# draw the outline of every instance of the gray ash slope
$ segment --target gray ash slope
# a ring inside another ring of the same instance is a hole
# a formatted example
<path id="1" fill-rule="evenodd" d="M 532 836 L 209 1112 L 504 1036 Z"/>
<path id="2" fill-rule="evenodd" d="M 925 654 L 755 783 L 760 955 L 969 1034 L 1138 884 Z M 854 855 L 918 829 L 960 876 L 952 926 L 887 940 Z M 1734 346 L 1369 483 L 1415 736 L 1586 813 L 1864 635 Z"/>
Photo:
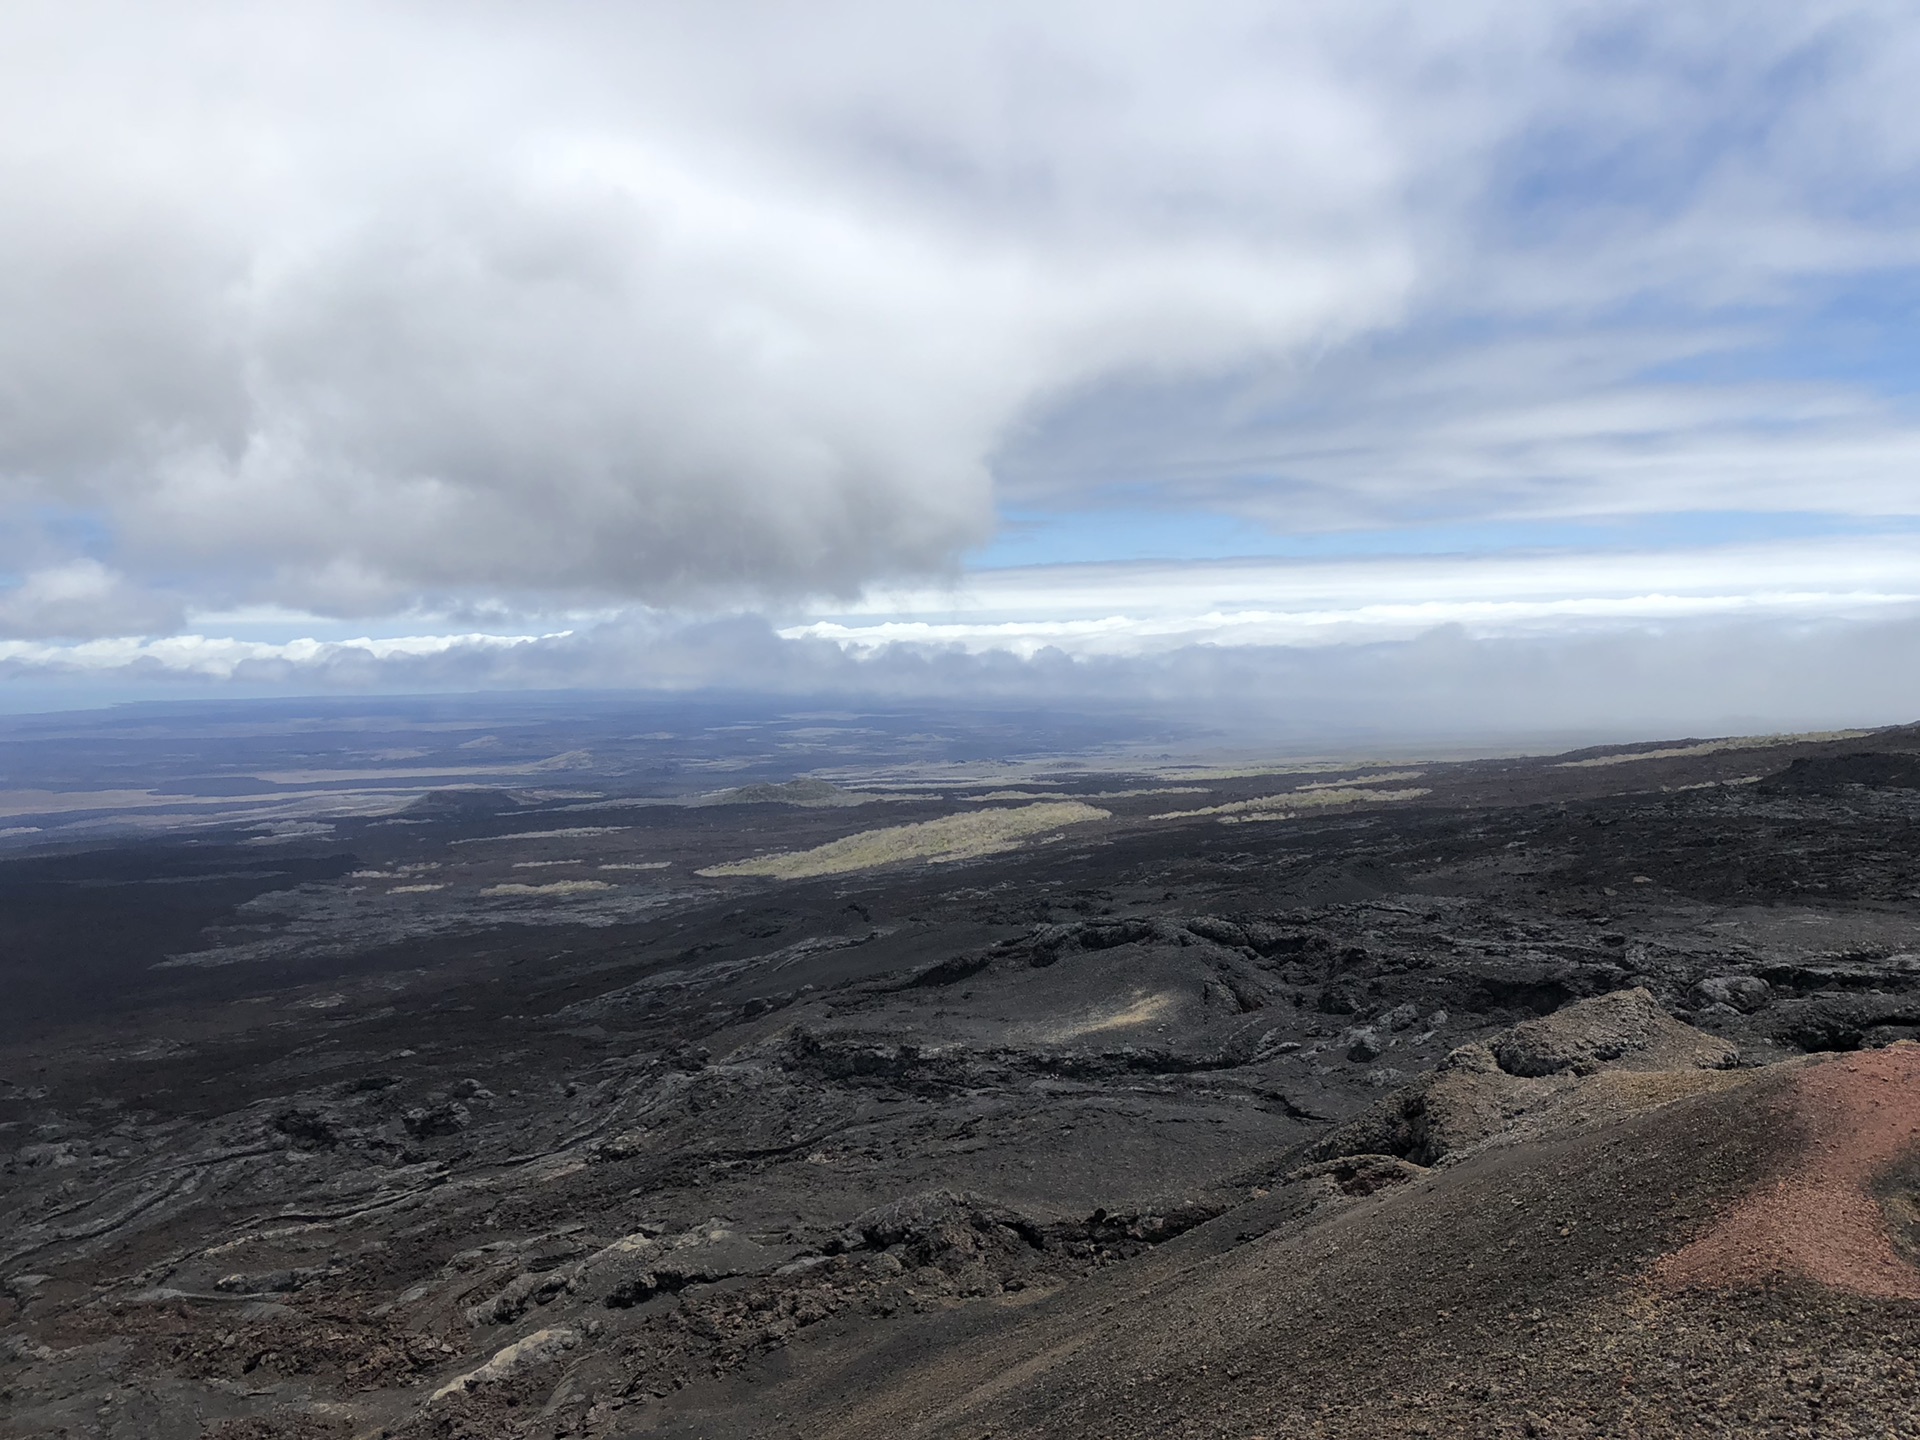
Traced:
<path id="1" fill-rule="evenodd" d="M 1920 791 L 1909 782 L 1920 736 L 1906 729 L 1837 742 L 1422 767 L 1418 796 L 1246 821 L 1266 796 L 1392 770 L 1195 780 L 1057 776 L 1045 794 L 1094 797 L 1110 815 L 1003 855 L 794 880 L 702 877 L 714 862 L 952 814 L 956 799 L 910 795 L 864 806 L 602 807 L 573 798 L 442 801 L 261 850 L 241 834 L 8 861 L 15 931 L 43 957 L 84 950 L 95 907 L 114 954 L 46 975 L 47 1005 L 4 1049 L 6 1425 L 13 1435 L 571 1435 L 1345 1433 L 1619 1433 L 1617 1369 L 1645 1371 L 1625 1278 L 1777 1162 L 1750 1107 L 1809 1054 L 1877 1049 L 1920 1034 Z M 1797 1356 L 1858 1320 L 1873 1352 L 1770 1419 L 1727 1410 L 1720 1390 L 1786 1395 L 1791 1356 L 1761 1375 L 1708 1351 L 1635 1426 L 1882 1434 L 1914 1303 L 1780 1287 L 1725 1296 L 1672 1334 L 1676 1354 L 1706 1333 L 1793 1335 Z M 1524 1405 L 1513 1393 L 1513 1355 L 1552 1325 L 1589 1327 Z M 1539 1247 L 1577 1238 L 1596 1206 L 1613 1210 L 1606 1259 L 1570 1266 Z M 1586 1411 L 1546 1414 L 1580 1373 L 1595 1394 Z M 79 999 L 110 985 L 117 1010 L 87 1019 Z M 1889 1215 L 1912 1194 L 1889 1170 Z M 1701 1088 L 1751 1073 L 1758 1090 Z"/>

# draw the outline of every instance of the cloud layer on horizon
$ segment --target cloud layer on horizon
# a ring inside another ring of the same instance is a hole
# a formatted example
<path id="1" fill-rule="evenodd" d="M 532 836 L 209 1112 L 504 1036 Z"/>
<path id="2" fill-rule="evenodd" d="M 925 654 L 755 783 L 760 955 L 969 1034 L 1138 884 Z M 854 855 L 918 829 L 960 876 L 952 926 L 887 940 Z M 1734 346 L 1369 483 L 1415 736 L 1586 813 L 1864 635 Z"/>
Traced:
<path id="1" fill-rule="evenodd" d="M 1463 625 L 1438 625 L 1404 638 L 1315 645 L 1185 644 L 1126 654 L 1038 649 L 1024 658 L 1000 648 L 898 642 L 855 651 L 816 637 L 785 638 L 755 615 L 673 624 L 640 615 L 550 635 L 472 635 L 268 643 L 191 636 L 59 646 L 0 642 L 0 692 L 14 710 L 47 710 L 120 701 L 269 695 L 458 693 L 497 690 L 623 690 L 792 697 L 798 703 L 1062 707 L 1102 706 L 1172 716 L 1239 745 L 1495 742 L 1552 736 L 1580 743 L 1661 736 L 1759 733 L 1909 722 L 1920 713 L 1920 667 L 1884 663 L 1888 655 L 1920 652 L 1920 603 L 1867 619 L 1727 615 L 1571 631 L 1477 635 Z"/>
<path id="2" fill-rule="evenodd" d="M 0 633 L 27 640 L 167 634 L 195 608 L 273 604 L 352 618 L 437 606 L 798 604 L 880 582 L 946 575 L 991 531 L 996 500 L 1069 510 L 1121 489 L 1167 507 L 1212 505 L 1286 528 L 1723 507 L 1913 514 L 1920 431 L 1906 390 L 1841 364 L 1781 375 L 1764 363 L 1857 288 L 1920 268 L 1920 139 L 1906 119 L 1920 37 L 1899 5 L 1261 4 L 1232 0 L 1194 15 L 1142 4 L 724 6 L 101 4 L 10 6 L 0 60 L 0 551 Z"/>

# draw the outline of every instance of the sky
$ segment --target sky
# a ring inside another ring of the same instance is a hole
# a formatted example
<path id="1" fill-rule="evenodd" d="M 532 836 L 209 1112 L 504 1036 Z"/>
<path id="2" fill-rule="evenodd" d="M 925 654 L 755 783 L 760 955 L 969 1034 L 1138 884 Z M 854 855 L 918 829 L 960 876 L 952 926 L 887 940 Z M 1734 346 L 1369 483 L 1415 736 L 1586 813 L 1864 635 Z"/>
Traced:
<path id="1" fill-rule="evenodd" d="M 0 12 L 0 709 L 45 709 L 138 697 L 606 686 L 1182 706 L 1259 723 L 1460 734 L 1793 728 L 1920 719 L 1920 25 L 1909 5 L 1817 3 L 1138 3 L 455 3 L 12 4 Z"/>

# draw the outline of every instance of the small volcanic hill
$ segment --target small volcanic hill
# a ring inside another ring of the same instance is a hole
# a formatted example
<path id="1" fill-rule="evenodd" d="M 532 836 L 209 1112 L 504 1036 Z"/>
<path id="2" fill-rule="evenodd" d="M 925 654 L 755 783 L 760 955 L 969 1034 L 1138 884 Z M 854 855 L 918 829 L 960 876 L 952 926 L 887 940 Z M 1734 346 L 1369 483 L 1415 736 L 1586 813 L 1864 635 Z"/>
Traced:
<path id="1" fill-rule="evenodd" d="M 495 788 L 482 787 L 431 790 L 408 805 L 403 813 L 410 818 L 453 821 L 486 819 L 503 814 L 509 814 L 521 807 L 511 792 Z"/>
<path id="2" fill-rule="evenodd" d="M 1664 1018 L 1641 993 L 1587 1002 L 1450 1056 L 1438 1073 L 1312 1149 L 1322 1157 L 1253 1190 L 1251 1199 L 1126 1268 L 952 1338 L 929 1335 L 862 1385 L 845 1380 L 883 1357 L 840 1355 L 799 1398 L 776 1389 L 770 1404 L 815 1416 L 806 1433 L 854 1437 L 906 1436 L 1887 1435 L 1911 1433 L 1920 1336 L 1920 1189 L 1920 1046 L 1729 1073 L 1727 1049 Z M 1358 1147 L 1409 1133 L 1385 1117 L 1417 1116 L 1428 1166 Z"/>

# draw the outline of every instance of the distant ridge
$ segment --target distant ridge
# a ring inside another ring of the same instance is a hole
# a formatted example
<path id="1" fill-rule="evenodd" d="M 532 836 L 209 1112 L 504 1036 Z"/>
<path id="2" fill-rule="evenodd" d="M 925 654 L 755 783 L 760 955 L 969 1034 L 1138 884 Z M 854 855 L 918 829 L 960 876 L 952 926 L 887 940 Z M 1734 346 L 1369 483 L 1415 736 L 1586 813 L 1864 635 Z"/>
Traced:
<path id="1" fill-rule="evenodd" d="M 802 778 L 782 783 L 759 783 L 723 792 L 704 803 L 723 805 L 746 804 L 780 804 L 811 808 L 854 806 L 867 803 L 874 797 L 846 791 L 826 781 Z"/>
<path id="2" fill-rule="evenodd" d="M 415 800 L 400 813 L 411 818 L 459 820 L 487 818 L 520 809 L 520 803 L 510 791 L 490 787 L 433 790 Z"/>

